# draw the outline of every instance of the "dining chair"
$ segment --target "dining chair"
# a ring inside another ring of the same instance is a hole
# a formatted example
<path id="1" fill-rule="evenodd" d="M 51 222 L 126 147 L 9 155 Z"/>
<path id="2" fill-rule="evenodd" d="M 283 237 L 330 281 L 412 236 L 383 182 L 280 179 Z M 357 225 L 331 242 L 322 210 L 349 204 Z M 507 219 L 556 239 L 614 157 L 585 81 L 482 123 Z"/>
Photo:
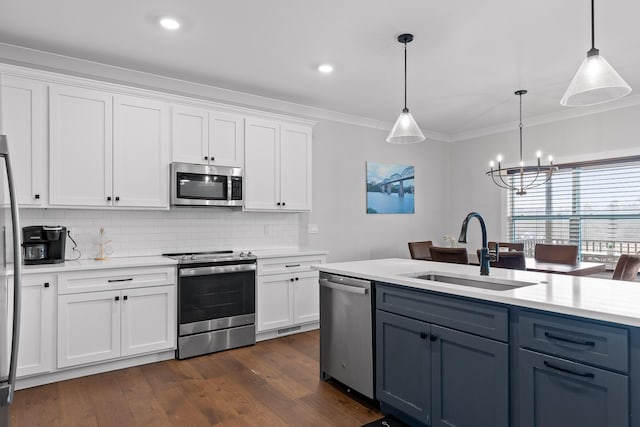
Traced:
<path id="1" fill-rule="evenodd" d="M 622 254 L 619 259 L 616 265 L 613 275 L 612 280 L 635 281 L 637 277 L 638 273 L 640 269 L 640 255 Z"/>
<path id="2" fill-rule="evenodd" d="M 432 241 L 427 241 L 408 242 L 409 251 L 412 259 L 425 260 L 432 260 L 430 252 L 430 249 L 433 245 Z"/>
<path id="3" fill-rule="evenodd" d="M 524 243 L 501 242 L 498 242 L 499 247 L 502 251 L 504 247 L 505 248 L 508 248 L 508 251 L 524 251 Z M 496 242 L 492 241 L 491 241 L 489 242 L 488 243 L 488 249 L 491 250 L 495 250 Z"/>
<path id="4" fill-rule="evenodd" d="M 535 244 L 535 250 L 534 257 L 536 261 L 549 263 L 568 264 L 573 265 L 577 263 L 578 249 L 577 245 L 566 245 L 544 244 Z"/>
<path id="5" fill-rule="evenodd" d="M 466 248 L 453 248 L 432 246 L 430 248 L 431 258 L 433 261 L 453 263 L 462 264 L 469 264 Z"/>
<path id="6" fill-rule="evenodd" d="M 522 270 L 526 270 L 526 265 L 525 256 L 523 251 L 505 251 L 503 252 L 499 252 L 499 256 L 497 261 L 490 261 L 490 267 Z M 478 261 L 481 256 L 481 251 L 479 248 L 477 251 Z"/>

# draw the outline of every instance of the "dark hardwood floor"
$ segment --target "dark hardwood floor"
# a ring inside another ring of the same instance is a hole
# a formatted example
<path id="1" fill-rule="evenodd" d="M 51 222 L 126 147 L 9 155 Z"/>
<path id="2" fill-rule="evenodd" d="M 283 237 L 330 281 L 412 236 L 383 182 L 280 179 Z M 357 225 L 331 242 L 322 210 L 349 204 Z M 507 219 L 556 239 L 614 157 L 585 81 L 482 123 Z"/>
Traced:
<path id="1" fill-rule="evenodd" d="M 125 369 L 23 390 L 17 392 L 11 410 L 12 427 L 61 426 L 103 427 L 156 426 L 359 426 L 383 416 L 373 404 L 360 396 L 347 395 L 343 386 L 333 383 L 325 383 L 319 380 L 319 331 L 313 331 L 258 343 L 254 346 L 231 350 L 181 361 L 174 360 Z"/>

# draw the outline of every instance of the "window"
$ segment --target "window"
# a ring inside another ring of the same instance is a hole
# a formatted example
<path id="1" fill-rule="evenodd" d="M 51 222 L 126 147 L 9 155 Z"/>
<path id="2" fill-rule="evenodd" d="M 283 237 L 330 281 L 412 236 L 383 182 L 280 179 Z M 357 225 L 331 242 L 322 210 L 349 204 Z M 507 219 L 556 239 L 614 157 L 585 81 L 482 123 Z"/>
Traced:
<path id="1" fill-rule="evenodd" d="M 640 252 L 640 156 L 596 161 L 558 165 L 559 169 L 545 185 L 529 190 L 525 196 L 518 196 L 513 192 L 509 193 L 508 214 L 509 237 L 511 241 L 525 243 L 525 256 L 533 256 L 535 243 L 574 244 L 579 246 L 581 260 L 603 262 L 612 270 L 620 254 Z"/>

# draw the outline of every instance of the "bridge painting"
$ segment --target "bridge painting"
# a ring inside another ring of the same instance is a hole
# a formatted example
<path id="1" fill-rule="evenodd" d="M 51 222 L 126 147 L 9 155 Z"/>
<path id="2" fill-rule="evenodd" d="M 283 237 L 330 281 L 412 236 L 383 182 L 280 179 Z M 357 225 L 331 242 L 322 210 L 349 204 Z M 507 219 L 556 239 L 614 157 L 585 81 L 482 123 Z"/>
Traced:
<path id="1" fill-rule="evenodd" d="M 414 213 L 414 196 L 415 192 L 414 183 L 414 167 L 405 165 L 393 164 L 387 164 L 372 162 L 367 162 L 367 213 L 372 214 L 405 213 Z"/>

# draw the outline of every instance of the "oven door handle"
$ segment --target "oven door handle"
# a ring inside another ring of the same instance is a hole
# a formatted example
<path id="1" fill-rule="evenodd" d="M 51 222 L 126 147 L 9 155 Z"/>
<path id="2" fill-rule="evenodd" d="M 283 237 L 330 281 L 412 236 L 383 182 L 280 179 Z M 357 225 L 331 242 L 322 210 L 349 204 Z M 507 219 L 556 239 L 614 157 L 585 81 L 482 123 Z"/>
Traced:
<path id="1" fill-rule="evenodd" d="M 231 273 L 241 272 L 248 271 L 256 271 L 256 264 L 239 264 L 237 265 L 211 266 L 204 267 L 188 268 L 181 268 L 179 271 L 179 277 L 185 277 L 211 275 Z"/>

